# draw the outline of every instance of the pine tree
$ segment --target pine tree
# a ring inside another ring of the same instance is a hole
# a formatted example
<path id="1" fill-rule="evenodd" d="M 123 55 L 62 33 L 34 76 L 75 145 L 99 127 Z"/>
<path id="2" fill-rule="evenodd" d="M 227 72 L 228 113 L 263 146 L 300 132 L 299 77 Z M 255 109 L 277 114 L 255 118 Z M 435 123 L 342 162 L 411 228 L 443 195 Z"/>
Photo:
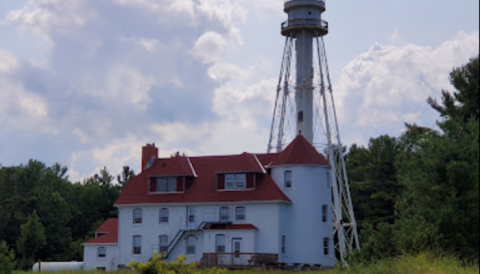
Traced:
<path id="1" fill-rule="evenodd" d="M 15 264 L 14 260 L 15 256 L 13 250 L 9 250 L 9 249 L 5 241 L 1 241 L 3 242 L 0 242 L 0 274 L 11 274 L 13 271 Z"/>
<path id="2" fill-rule="evenodd" d="M 21 256 L 20 267 L 24 269 L 31 267 L 37 257 L 38 251 L 46 245 L 46 239 L 43 225 L 41 223 L 36 210 L 34 210 L 32 214 L 29 216 L 28 220 L 25 224 L 21 225 L 21 234 L 18 240 L 17 245 L 18 252 Z"/>

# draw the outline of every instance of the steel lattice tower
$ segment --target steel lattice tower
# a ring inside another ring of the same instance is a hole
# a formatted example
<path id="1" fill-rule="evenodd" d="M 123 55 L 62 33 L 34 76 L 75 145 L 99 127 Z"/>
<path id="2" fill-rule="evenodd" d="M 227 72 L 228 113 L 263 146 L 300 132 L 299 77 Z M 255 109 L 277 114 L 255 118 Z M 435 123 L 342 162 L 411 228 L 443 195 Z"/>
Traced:
<path id="1" fill-rule="evenodd" d="M 280 152 L 300 133 L 323 154 L 327 157 L 331 166 L 331 180 L 335 245 L 339 261 L 346 266 L 346 255 L 360 248 L 356 223 L 345 165 L 344 150 L 341 140 L 340 135 L 324 41 L 323 37 L 328 33 L 328 23 L 320 18 L 325 10 L 325 0 L 285 0 L 285 10 L 288 15 L 288 20 L 282 24 L 282 35 L 286 37 L 285 46 L 278 85 L 270 137 L 268 148 L 268 152 Z"/>

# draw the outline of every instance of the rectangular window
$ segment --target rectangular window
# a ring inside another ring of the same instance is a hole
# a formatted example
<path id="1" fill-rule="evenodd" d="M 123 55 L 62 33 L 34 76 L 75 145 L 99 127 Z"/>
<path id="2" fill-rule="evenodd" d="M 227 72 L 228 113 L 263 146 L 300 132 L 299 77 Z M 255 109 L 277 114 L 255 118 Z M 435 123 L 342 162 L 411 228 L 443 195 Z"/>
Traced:
<path id="1" fill-rule="evenodd" d="M 230 190 L 242 189 L 246 189 L 246 184 L 247 186 L 246 179 L 246 174 L 226 174 L 225 177 L 225 189 Z"/>
<path id="2" fill-rule="evenodd" d="M 167 192 L 177 192 L 177 178 L 175 177 L 160 177 L 158 178 L 157 179 L 157 185 L 156 192 L 164 193 Z"/>
<path id="3" fill-rule="evenodd" d="M 159 222 L 162 223 L 168 223 L 169 221 L 169 210 L 166 208 L 164 208 L 160 210 Z"/>
<path id="4" fill-rule="evenodd" d="M 326 186 L 327 190 L 331 189 L 331 179 L 332 179 L 330 175 L 330 172 L 327 172 L 326 177 L 327 177 L 326 180 Z"/>
<path id="5" fill-rule="evenodd" d="M 98 257 L 101 258 L 105 258 L 106 256 L 106 248 L 104 247 L 99 247 L 98 250 Z"/>
<path id="6" fill-rule="evenodd" d="M 138 255 L 140 255 L 142 251 L 142 237 L 140 236 L 134 236 L 133 239 L 133 254 Z"/>
<path id="7" fill-rule="evenodd" d="M 136 224 L 142 224 L 143 210 L 141 209 L 135 209 L 133 212 L 133 223 Z"/>
<path id="8" fill-rule="evenodd" d="M 225 253 L 226 251 L 226 236 L 222 234 L 216 236 L 216 252 L 219 253 Z"/>
<path id="9" fill-rule="evenodd" d="M 322 220 L 325 224 L 328 220 L 328 206 L 326 205 L 325 204 L 322 208 Z"/>
<path id="10" fill-rule="evenodd" d="M 282 237 L 281 248 L 282 255 L 283 254 L 285 254 L 286 250 L 286 237 L 284 234 Z"/>
<path id="11" fill-rule="evenodd" d="M 244 207 L 237 207 L 236 210 L 236 221 L 244 221 L 246 217 L 246 208 Z"/>
<path id="12" fill-rule="evenodd" d="M 325 256 L 329 256 L 330 255 L 330 251 L 329 253 L 330 249 L 329 247 L 330 243 L 330 239 L 329 238 L 325 238 L 324 241 L 324 254 Z"/>
<path id="13" fill-rule="evenodd" d="M 222 207 L 221 209 L 220 207 L 219 217 L 221 222 L 229 222 L 230 220 L 230 208 L 226 207 Z"/>
<path id="14" fill-rule="evenodd" d="M 195 255 L 196 251 L 196 237 L 192 235 L 187 238 L 187 255 Z"/>
<path id="15" fill-rule="evenodd" d="M 291 188 L 292 186 L 292 171 L 285 171 L 284 175 L 285 187 L 287 188 Z"/>

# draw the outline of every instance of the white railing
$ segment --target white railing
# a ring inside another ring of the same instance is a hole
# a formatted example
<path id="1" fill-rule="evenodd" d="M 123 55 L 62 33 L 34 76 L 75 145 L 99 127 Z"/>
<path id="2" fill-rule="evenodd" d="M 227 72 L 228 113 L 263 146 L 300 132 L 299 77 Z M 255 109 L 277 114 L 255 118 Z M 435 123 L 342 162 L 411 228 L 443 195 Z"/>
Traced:
<path id="1" fill-rule="evenodd" d="M 166 252 L 165 256 L 167 257 L 176 245 L 186 231 L 197 231 L 202 229 L 205 225 L 210 223 L 221 224 L 228 223 L 232 222 L 233 218 L 233 211 L 230 207 L 226 213 L 227 214 L 221 214 L 222 209 L 218 208 L 202 209 L 198 214 L 194 215 L 195 216 L 193 222 L 184 217 L 178 219 L 177 223 L 173 226 L 168 235 L 168 239 L 169 243 Z M 154 251 L 157 251 L 158 255 L 160 252 L 160 244 L 153 244 L 142 253 L 142 262 L 145 262 L 151 259 Z"/>
<path id="2" fill-rule="evenodd" d="M 320 19 L 310 18 L 299 18 L 295 19 L 291 19 L 286 21 L 282 23 L 282 30 L 293 27 L 307 26 L 310 27 L 317 27 L 325 29 L 328 29 L 328 22 Z"/>
<path id="3" fill-rule="evenodd" d="M 297 1 L 295 0 L 284 0 L 284 3 L 292 2 L 293 1 Z M 325 3 L 326 0 L 314 0 L 316 1 Z"/>

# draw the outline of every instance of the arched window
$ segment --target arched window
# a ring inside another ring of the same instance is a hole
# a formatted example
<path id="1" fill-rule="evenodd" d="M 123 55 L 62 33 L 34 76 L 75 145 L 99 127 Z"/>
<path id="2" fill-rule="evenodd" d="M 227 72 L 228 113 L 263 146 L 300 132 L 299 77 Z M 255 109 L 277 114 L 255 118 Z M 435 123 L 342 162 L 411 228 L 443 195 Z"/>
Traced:
<path id="1" fill-rule="evenodd" d="M 226 251 L 226 236 L 223 234 L 219 234 L 217 235 L 216 236 L 216 253 L 225 253 Z"/>
<path id="2" fill-rule="evenodd" d="M 229 207 L 221 207 L 220 210 L 220 215 L 219 217 L 221 222 L 226 222 L 230 221 L 230 211 Z"/>
<path id="3" fill-rule="evenodd" d="M 328 220 L 328 207 L 327 205 L 323 205 L 322 210 L 322 220 L 325 224 Z"/>
<path id="4" fill-rule="evenodd" d="M 140 255 L 142 252 L 142 236 L 136 235 L 137 236 L 133 236 L 133 254 L 138 255 Z"/>
<path id="5" fill-rule="evenodd" d="M 236 207 L 235 213 L 236 217 L 236 221 L 244 221 L 246 218 L 246 208 L 242 206 L 240 207 Z"/>
<path id="6" fill-rule="evenodd" d="M 168 223 L 169 221 L 169 210 L 168 208 L 164 208 L 160 210 L 160 214 L 159 221 L 161 223 Z"/>
<path id="7" fill-rule="evenodd" d="M 196 253 L 196 237 L 192 235 L 191 235 L 187 237 L 187 243 L 186 254 L 189 255 L 195 255 Z"/>
<path id="8" fill-rule="evenodd" d="M 167 252 L 169 244 L 168 237 L 168 235 L 160 235 L 159 238 L 160 249 L 160 253 L 162 253 Z"/>
<path id="9" fill-rule="evenodd" d="M 135 209 L 133 212 L 133 223 L 136 224 L 140 224 L 142 223 L 143 211 L 142 209 Z"/>
<path id="10" fill-rule="evenodd" d="M 106 256 L 106 248 L 104 247 L 99 247 L 97 250 L 98 257 L 101 258 L 105 258 Z"/>

